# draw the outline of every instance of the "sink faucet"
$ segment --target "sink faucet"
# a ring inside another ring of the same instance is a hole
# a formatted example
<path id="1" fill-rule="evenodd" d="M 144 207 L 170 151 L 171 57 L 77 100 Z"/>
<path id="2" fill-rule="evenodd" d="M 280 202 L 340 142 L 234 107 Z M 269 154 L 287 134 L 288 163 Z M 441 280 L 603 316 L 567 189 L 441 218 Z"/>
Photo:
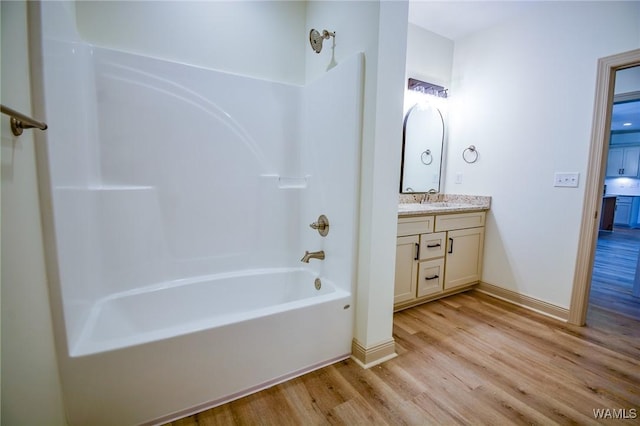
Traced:
<path id="1" fill-rule="evenodd" d="M 424 198 L 421 203 L 423 204 L 428 202 L 433 201 L 438 198 L 438 192 L 437 190 L 432 188 L 433 189 L 431 189 L 425 193 Z"/>
<path id="2" fill-rule="evenodd" d="M 305 254 L 301 260 L 302 262 L 309 263 L 310 258 L 311 259 L 317 259 L 322 260 L 325 258 L 325 254 L 323 250 L 315 252 L 313 252 L 305 251 Z"/>

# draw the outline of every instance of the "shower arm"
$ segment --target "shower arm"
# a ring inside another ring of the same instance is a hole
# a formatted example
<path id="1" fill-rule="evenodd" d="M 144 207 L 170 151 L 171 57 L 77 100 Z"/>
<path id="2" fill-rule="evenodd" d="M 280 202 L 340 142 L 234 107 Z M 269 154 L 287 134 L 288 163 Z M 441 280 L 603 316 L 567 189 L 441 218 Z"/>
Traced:
<path id="1" fill-rule="evenodd" d="M 46 130 L 48 126 L 46 123 L 38 121 L 17 111 L 5 106 L 0 104 L 0 112 L 10 116 L 10 120 L 12 132 L 15 136 L 20 136 L 23 132 L 24 129 L 37 128 L 41 130 Z"/>

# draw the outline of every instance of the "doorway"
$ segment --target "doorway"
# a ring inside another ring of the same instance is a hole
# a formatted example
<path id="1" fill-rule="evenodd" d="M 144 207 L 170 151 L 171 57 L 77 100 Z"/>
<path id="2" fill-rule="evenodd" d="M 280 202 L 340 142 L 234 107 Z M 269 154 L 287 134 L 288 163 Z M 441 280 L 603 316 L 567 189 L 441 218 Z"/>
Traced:
<path id="1" fill-rule="evenodd" d="M 587 322 L 593 322 L 597 316 L 611 312 L 640 320 L 640 273 L 638 266 L 640 245 L 640 65 L 616 71 L 608 148 L 608 155 L 599 227 L 595 253 L 587 315 Z"/>
<path id="2" fill-rule="evenodd" d="M 616 72 L 625 69 L 640 66 L 640 49 L 602 58 L 598 62 L 598 70 L 590 153 L 586 180 L 585 195 L 577 260 L 568 322 L 577 325 L 584 325 L 586 321 L 593 270 L 597 244 L 600 219 L 602 212 L 602 201 L 608 156 L 608 148 L 611 128 L 612 108 L 615 89 L 614 85 Z"/>

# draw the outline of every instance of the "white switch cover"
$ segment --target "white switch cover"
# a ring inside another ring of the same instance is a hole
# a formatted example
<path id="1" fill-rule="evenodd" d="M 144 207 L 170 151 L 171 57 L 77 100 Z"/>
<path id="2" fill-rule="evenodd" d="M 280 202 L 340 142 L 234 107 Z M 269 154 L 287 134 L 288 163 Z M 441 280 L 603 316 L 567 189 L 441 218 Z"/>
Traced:
<path id="1" fill-rule="evenodd" d="M 462 182 L 463 174 L 461 173 L 457 173 L 455 179 L 455 184 L 461 184 Z"/>
<path id="2" fill-rule="evenodd" d="M 579 173 L 562 173 L 556 172 L 554 176 L 554 187 L 578 187 L 579 179 Z"/>

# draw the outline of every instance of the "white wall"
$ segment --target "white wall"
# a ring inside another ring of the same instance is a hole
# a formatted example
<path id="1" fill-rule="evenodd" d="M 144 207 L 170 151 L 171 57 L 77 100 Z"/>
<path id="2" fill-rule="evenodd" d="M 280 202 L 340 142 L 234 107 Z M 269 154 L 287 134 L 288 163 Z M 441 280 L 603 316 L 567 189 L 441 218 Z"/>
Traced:
<path id="1" fill-rule="evenodd" d="M 11 133 L 8 116 L 3 115 L 1 119 L 2 157 L 1 161 L 2 269 L 1 275 L 2 401 L 1 423 L 7 425 L 64 425 L 65 419 L 55 356 L 46 278 L 37 188 L 33 134 L 38 130 L 25 130 L 22 136 L 16 137 Z M 31 112 L 27 39 L 26 2 L 1 2 L 1 100 L 3 104 L 25 113 Z"/>
<path id="2" fill-rule="evenodd" d="M 417 26 L 413 24 L 409 23 L 408 28 L 407 42 L 406 73 L 408 78 L 414 78 L 448 88 L 450 87 L 452 70 L 454 46 L 454 42 L 451 40 Z"/>
<path id="3" fill-rule="evenodd" d="M 339 63 L 342 59 L 360 51 L 365 53 L 365 73 L 363 135 L 361 159 L 360 229 L 355 338 L 365 349 L 389 341 L 392 337 L 392 309 L 397 211 L 397 190 L 399 177 L 402 125 L 402 104 L 405 69 L 405 53 L 408 3 L 404 1 L 392 2 L 335 2 L 313 1 L 307 6 L 307 27 L 336 32 L 335 60 Z M 306 71 L 307 81 L 311 81 L 325 71 L 331 60 L 331 41 L 325 41 L 322 53 L 316 54 L 307 46 L 306 61 Z"/>
<path id="4" fill-rule="evenodd" d="M 549 2 L 544 9 L 459 40 L 455 46 L 449 117 L 450 123 L 447 172 L 445 182 L 445 192 L 490 195 L 494 198 L 487 223 L 483 281 L 566 308 L 570 303 L 584 193 L 584 182 L 590 140 L 597 58 L 637 48 L 640 30 L 640 2 Z M 553 188 L 553 173 L 557 172 L 580 172 L 581 182 L 579 188 Z M 462 150 L 472 144 L 478 148 L 479 160 L 474 164 L 465 164 L 461 157 Z M 462 173 L 462 184 L 453 184 L 457 173 Z"/>
<path id="5" fill-rule="evenodd" d="M 358 52 L 365 52 L 365 56 L 375 57 L 378 46 L 378 25 L 379 7 L 376 1 L 367 1 L 363 2 L 353 1 L 327 2 L 321 1 L 308 1 L 307 5 L 306 24 L 304 31 L 305 36 L 304 55 L 305 79 L 308 82 L 315 80 L 327 70 L 332 58 L 338 63 Z M 335 32 L 335 50 L 333 46 L 333 39 L 324 40 L 322 51 L 317 54 L 311 48 L 308 41 L 308 32 L 313 28 L 321 32 L 325 29 Z M 365 88 L 370 89 L 375 81 L 375 75 L 370 75 Z M 375 71 L 375 64 L 367 64 L 367 74 Z"/>
<path id="6" fill-rule="evenodd" d="M 629 68 L 616 71 L 616 76 L 614 93 L 617 94 L 640 91 L 640 66 L 639 66 Z"/>
<path id="7" fill-rule="evenodd" d="M 85 40 L 95 44 L 140 54 L 266 79 L 300 84 L 304 83 L 304 63 L 303 50 L 308 42 L 308 33 L 304 24 L 306 1 L 204 1 L 196 2 L 174 1 L 135 1 L 121 2 L 99 1 L 80 1 L 76 3 L 77 28 Z"/>

